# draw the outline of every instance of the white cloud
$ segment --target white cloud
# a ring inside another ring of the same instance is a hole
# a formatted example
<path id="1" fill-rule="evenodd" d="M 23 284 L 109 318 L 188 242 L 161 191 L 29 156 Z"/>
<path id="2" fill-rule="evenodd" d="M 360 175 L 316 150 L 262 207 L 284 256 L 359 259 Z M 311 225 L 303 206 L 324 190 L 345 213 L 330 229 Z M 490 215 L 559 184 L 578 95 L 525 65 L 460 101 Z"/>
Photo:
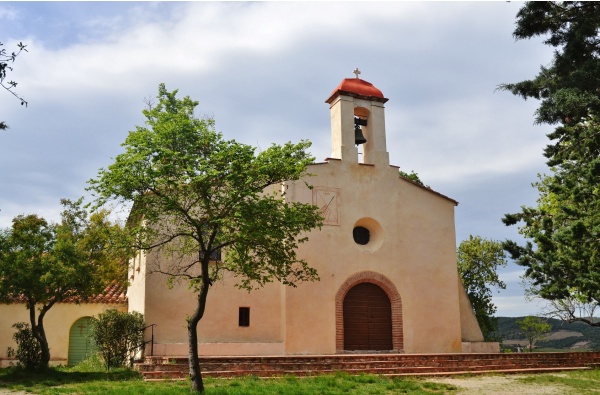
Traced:
<path id="1" fill-rule="evenodd" d="M 532 126 L 536 102 L 523 102 L 507 93 L 493 93 L 498 84 L 533 77 L 550 52 L 534 41 L 515 43 L 511 35 L 518 3 L 323 2 L 293 3 L 264 2 L 236 3 L 192 2 L 188 3 L 115 3 L 100 13 L 93 12 L 101 3 L 45 3 L 46 10 L 65 9 L 70 12 L 45 15 L 44 26 L 37 20 L 21 27 L 28 35 L 29 52 L 17 60 L 14 77 L 19 83 L 19 91 L 31 104 L 25 110 L 10 95 L 0 94 L 1 116 L 12 128 L 0 137 L 0 227 L 8 226 L 15 215 L 32 212 L 57 220 L 60 197 L 76 198 L 85 193 L 86 181 L 117 154 L 128 130 L 142 123 L 143 97 L 154 96 L 160 81 L 201 103 L 199 111 L 215 114 L 218 129 L 228 137 L 259 146 L 306 138 L 314 142 L 312 150 L 318 161 L 330 155 L 329 110 L 324 101 L 338 83 L 359 66 L 362 78 L 375 84 L 390 100 L 386 105 L 388 144 L 391 162 L 407 171 L 414 170 L 433 188 L 462 202 L 457 211 L 457 227 L 473 226 L 463 231 L 493 238 L 505 231 L 499 220 L 505 208 L 500 203 L 525 201 L 531 194 L 527 184 L 508 184 L 512 179 L 535 179 L 535 170 L 544 162 L 541 154 L 546 132 Z M 39 7 L 38 3 L 17 3 L 10 7 L 0 6 L 0 18 L 15 17 L 20 10 Z"/>
<path id="2" fill-rule="evenodd" d="M 0 20 L 11 21 L 12 21 L 18 18 L 18 14 L 19 15 L 17 10 L 10 6 L 0 5 Z"/>

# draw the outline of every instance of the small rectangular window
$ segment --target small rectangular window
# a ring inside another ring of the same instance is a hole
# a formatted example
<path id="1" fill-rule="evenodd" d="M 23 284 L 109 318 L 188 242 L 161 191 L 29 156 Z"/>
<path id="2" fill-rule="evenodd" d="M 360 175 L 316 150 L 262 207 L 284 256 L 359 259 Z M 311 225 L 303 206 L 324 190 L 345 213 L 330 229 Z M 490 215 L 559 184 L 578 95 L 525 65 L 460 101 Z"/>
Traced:
<path id="1" fill-rule="evenodd" d="M 250 308 L 248 307 L 240 307 L 239 310 L 239 326 L 242 327 L 249 327 L 250 323 Z"/>

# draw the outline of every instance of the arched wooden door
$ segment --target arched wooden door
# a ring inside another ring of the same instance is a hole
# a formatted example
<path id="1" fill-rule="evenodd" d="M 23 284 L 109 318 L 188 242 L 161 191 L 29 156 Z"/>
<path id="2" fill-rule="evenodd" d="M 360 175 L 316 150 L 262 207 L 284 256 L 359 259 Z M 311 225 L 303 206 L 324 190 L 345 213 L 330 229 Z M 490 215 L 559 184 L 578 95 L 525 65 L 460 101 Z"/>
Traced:
<path id="1" fill-rule="evenodd" d="M 344 350 L 393 350 L 392 331 L 392 322 L 391 305 L 390 300 L 384 290 L 377 285 L 370 283 L 360 283 L 350 289 L 344 298 L 343 307 L 344 337 Z"/>
<path id="2" fill-rule="evenodd" d="M 74 366 L 88 357 L 94 352 L 97 351 L 95 345 L 90 337 L 91 331 L 91 327 L 92 317 L 82 317 L 75 322 L 70 328 L 69 339 L 68 366 Z"/>

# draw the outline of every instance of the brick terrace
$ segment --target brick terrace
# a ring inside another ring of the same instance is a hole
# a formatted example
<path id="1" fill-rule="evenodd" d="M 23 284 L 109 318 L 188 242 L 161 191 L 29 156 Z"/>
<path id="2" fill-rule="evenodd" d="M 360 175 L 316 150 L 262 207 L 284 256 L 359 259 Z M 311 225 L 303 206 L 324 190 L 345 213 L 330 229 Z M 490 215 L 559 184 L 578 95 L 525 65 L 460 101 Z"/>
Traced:
<path id="1" fill-rule="evenodd" d="M 219 377 L 235 377 L 251 375 L 259 377 L 277 377 L 286 375 L 309 376 L 339 372 L 346 372 L 350 374 L 358 374 L 363 373 L 390 376 L 425 376 L 494 373 L 537 373 L 581 369 L 589 369 L 600 366 L 600 352 L 580 352 L 578 353 L 524 353 L 502 354 L 349 354 L 298 356 L 278 356 L 200 357 L 200 365 L 204 376 Z M 136 364 L 136 369 L 140 370 L 146 381 L 172 379 L 187 379 L 189 371 L 187 357 L 173 356 L 171 357 L 147 357 L 144 363 Z"/>

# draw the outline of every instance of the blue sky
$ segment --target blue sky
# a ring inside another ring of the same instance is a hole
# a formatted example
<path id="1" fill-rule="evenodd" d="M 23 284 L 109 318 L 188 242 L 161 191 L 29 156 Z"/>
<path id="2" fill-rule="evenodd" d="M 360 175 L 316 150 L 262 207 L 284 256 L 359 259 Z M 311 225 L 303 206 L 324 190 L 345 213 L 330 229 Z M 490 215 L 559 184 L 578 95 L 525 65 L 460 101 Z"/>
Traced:
<path id="1" fill-rule="evenodd" d="M 8 227 L 16 214 L 36 213 L 50 219 L 58 219 L 60 197 L 75 199 L 85 195 L 86 182 L 117 155 L 128 132 L 143 121 L 144 98 L 155 97 L 159 82 L 200 102 L 199 115 L 214 116 L 218 130 L 227 137 L 260 147 L 303 139 L 313 141 L 312 152 L 318 161 L 330 156 L 329 108 L 324 102 L 343 78 L 353 77 L 354 67 L 362 71 L 361 77 L 377 86 L 386 95 L 386 124 L 390 162 L 409 172 L 414 171 L 435 190 L 460 202 L 456 210 L 457 244 L 471 234 L 498 240 L 520 238 L 515 227 L 506 228 L 501 222 L 502 214 L 519 211 L 521 205 L 535 205 L 536 194 L 531 185 L 538 173 L 547 172 L 542 152 L 552 127 L 533 125 L 536 101 L 525 101 L 496 89 L 499 84 L 532 78 L 542 65 L 550 63 L 552 52 L 537 39 L 515 42 L 512 33 L 520 2 L 302 2 L 241 2 L 0 2 L 0 41 L 11 51 L 22 40 L 30 51 L 17 58 L 11 78 L 19 82 L 17 92 L 30 103 L 26 109 L 7 92 L 0 92 L 0 119 L 8 123 L 11 129 L 0 134 L 0 227 Z M 539 312 L 538 305 L 524 302 L 519 277 L 524 270 L 512 263 L 500 273 L 509 287 L 494 296 L 499 315 L 517 316 Z"/>

